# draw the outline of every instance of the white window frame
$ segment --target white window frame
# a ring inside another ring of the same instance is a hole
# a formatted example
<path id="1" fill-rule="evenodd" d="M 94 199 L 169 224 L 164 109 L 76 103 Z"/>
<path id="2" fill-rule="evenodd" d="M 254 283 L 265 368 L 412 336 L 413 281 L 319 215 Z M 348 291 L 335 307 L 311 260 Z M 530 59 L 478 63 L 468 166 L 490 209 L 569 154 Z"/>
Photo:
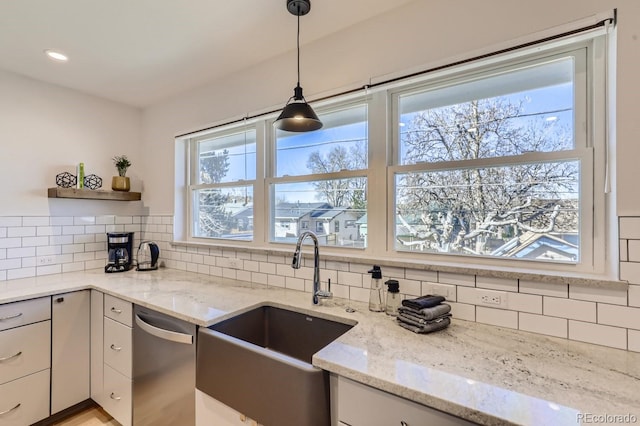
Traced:
<path id="1" fill-rule="evenodd" d="M 400 150 L 399 131 L 392 134 L 392 164 L 387 171 L 387 180 L 389 199 L 387 206 L 387 256 L 420 259 L 430 263 L 452 263 L 499 269 L 516 269 L 520 271 L 534 271 L 540 269 L 581 275 L 600 274 L 604 272 L 606 238 L 602 232 L 605 228 L 604 214 L 594 216 L 594 212 L 605 212 L 605 199 L 602 184 L 605 179 L 604 171 L 606 138 L 604 114 L 594 114 L 598 99 L 604 99 L 606 91 L 603 77 L 606 64 L 603 58 L 604 41 L 601 37 L 589 40 L 572 43 L 551 43 L 545 48 L 540 47 L 532 53 L 518 52 L 514 55 L 506 54 L 501 62 L 492 57 L 488 64 L 478 63 L 473 70 L 466 64 L 461 71 L 454 68 L 414 83 L 410 86 L 395 89 L 392 93 L 392 129 L 399 129 L 399 96 L 451 84 L 468 81 L 505 70 L 516 69 L 523 64 L 549 59 L 584 50 L 584 64 L 577 64 L 575 86 L 582 85 L 585 90 L 576 90 L 574 118 L 575 146 L 573 150 L 541 153 L 529 153 L 507 158 L 488 158 L 464 160 L 465 168 L 476 168 L 564 160 L 579 160 L 581 165 L 580 184 L 580 261 L 574 264 L 549 261 L 523 260 L 453 254 L 415 253 L 395 250 L 395 227 L 392 223 L 395 219 L 395 176 L 400 173 L 424 171 L 428 172 L 460 168 L 462 162 L 447 162 L 400 165 Z"/>

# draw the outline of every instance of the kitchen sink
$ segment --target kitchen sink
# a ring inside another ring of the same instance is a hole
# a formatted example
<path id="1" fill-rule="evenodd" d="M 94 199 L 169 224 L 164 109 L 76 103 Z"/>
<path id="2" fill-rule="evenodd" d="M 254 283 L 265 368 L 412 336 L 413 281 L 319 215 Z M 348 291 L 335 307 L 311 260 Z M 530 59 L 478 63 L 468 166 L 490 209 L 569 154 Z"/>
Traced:
<path id="1" fill-rule="evenodd" d="M 217 400 L 266 426 L 275 425 L 330 425 L 329 377 L 327 372 L 311 365 L 313 354 L 317 352 L 354 326 L 356 322 L 344 323 L 266 304 L 206 328 L 200 328 L 198 338 L 196 388 Z"/>

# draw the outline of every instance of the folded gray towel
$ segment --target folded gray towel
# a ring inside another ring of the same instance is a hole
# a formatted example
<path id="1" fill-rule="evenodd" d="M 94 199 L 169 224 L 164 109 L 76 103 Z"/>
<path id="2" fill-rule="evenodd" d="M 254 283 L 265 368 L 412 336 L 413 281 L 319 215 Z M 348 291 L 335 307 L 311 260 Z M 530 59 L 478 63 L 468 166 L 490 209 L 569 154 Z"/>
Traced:
<path id="1" fill-rule="evenodd" d="M 417 310 L 409 307 L 403 306 L 398 307 L 398 313 L 404 313 L 413 315 L 418 316 L 426 320 L 430 320 L 438 317 L 447 313 L 451 311 L 451 306 L 445 303 L 440 304 L 429 308 L 425 308 Z"/>
<path id="2" fill-rule="evenodd" d="M 441 330 L 449 326 L 450 322 L 450 318 L 446 317 L 437 320 L 421 326 L 412 325 L 399 320 L 397 322 L 400 326 L 404 328 L 419 334 L 424 334 L 436 331 Z"/>
<path id="3" fill-rule="evenodd" d="M 399 312 L 397 318 L 397 319 L 413 325 L 420 326 L 431 323 L 445 317 L 451 317 L 451 313 L 447 313 L 432 319 L 427 320 L 422 317 L 417 316 L 409 313 Z"/>

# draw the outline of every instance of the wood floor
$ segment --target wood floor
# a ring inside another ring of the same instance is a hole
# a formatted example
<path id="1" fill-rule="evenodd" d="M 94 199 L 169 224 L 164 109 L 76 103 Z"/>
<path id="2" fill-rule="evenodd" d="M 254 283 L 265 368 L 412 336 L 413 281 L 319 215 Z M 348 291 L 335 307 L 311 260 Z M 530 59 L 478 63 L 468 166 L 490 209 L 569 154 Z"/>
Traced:
<path id="1" fill-rule="evenodd" d="M 51 425 L 60 426 L 120 426 L 120 424 L 99 407 L 91 407 L 74 415 L 53 423 Z"/>

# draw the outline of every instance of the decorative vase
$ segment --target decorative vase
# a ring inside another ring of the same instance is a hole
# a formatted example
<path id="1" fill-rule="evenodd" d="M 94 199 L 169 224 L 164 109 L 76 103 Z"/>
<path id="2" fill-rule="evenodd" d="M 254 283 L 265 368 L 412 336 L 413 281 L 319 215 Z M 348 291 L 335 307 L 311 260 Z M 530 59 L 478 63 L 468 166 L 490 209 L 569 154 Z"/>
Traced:
<path id="1" fill-rule="evenodd" d="M 112 189 L 115 191 L 123 191 L 125 192 L 130 191 L 130 181 L 129 177 L 123 176 L 113 176 L 112 179 Z"/>

